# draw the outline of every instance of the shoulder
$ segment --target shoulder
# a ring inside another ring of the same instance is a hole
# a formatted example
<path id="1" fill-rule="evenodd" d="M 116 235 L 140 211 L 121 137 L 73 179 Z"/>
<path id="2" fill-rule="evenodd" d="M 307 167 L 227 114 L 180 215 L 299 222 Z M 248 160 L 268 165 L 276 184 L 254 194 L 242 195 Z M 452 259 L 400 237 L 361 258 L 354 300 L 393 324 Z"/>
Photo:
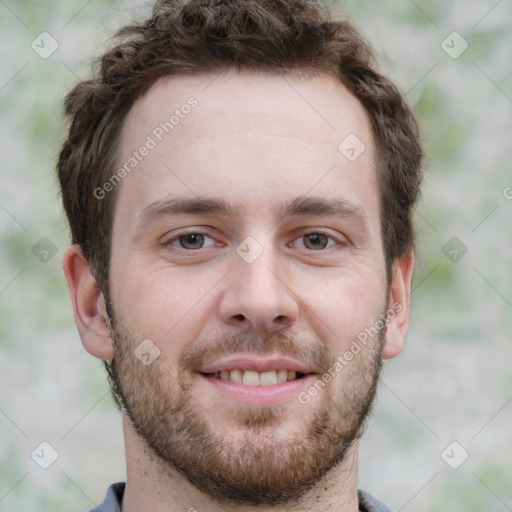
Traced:
<path id="1" fill-rule="evenodd" d="M 121 505 L 126 484 L 123 482 L 119 482 L 111 485 L 108 489 L 103 503 L 99 506 L 89 511 L 91 512 L 121 512 Z M 359 490 L 358 493 L 360 512 L 365 512 L 392 512 L 388 507 L 365 491 Z"/>
<path id="2" fill-rule="evenodd" d="M 125 487 L 125 482 L 119 482 L 111 485 L 108 489 L 104 500 L 102 504 L 95 508 L 89 511 L 92 512 L 121 512 L 121 505 L 124 493 Z"/>
<path id="3" fill-rule="evenodd" d="M 358 489 L 359 506 L 360 512 L 391 512 L 391 510 L 384 504 L 366 492 Z"/>

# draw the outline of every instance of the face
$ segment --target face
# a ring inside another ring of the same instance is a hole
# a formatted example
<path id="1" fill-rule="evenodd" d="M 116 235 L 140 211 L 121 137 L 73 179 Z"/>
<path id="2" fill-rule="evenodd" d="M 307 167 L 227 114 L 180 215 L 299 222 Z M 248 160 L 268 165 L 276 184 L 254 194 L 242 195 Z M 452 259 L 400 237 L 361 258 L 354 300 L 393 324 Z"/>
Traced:
<path id="1" fill-rule="evenodd" d="M 203 492 L 217 500 L 251 504 L 273 504 L 295 501 L 339 463 L 358 436 L 373 397 L 386 341 L 385 327 L 390 305 L 380 227 L 379 197 L 374 148 L 369 124 L 362 107 L 337 79 L 324 74 L 315 78 L 280 77 L 264 74 L 228 72 L 218 76 L 180 77 L 159 81 L 131 110 L 123 132 L 118 163 L 129 171 L 117 186 L 110 273 L 115 377 L 130 421 L 164 472 L 178 470 Z"/>

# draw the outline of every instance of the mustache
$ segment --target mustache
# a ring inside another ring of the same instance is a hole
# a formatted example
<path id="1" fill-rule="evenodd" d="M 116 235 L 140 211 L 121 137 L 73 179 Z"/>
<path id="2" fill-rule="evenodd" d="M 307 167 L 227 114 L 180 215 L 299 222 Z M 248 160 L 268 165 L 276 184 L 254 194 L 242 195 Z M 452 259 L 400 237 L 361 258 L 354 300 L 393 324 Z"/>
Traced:
<path id="1" fill-rule="evenodd" d="M 334 364 L 335 359 L 321 343 L 306 343 L 282 332 L 277 332 L 263 336 L 252 333 L 243 333 L 226 337 L 221 339 L 199 344 L 182 355 L 177 366 L 182 370 L 191 372 L 202 366 L 211 364 L 222 358 L 239 354 L 247 355 L 264 356 L 278 355 L 291 357 L 322 373 L 326 372 Z"/>

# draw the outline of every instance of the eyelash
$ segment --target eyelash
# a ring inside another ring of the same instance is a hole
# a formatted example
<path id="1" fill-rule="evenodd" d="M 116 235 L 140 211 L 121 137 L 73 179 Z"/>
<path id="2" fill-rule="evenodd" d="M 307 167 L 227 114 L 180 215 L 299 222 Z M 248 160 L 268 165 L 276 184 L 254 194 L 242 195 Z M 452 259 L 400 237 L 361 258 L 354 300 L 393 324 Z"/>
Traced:
<path id="1" fill-rule="evenodd" d="M 331 241 L 335 242 L 335 244 L 340 245 L 344 245 L 338 240 L 332 236 L 328 233 L 320 229 L 318 230 L 314 230 L 303 233 L 293 241 L 295 242 L 304 238 L 309 235 L 324 235 L 329 239 L 328 242 Z M 315 250 L 313 249 L 309 249 L 305 247 L 300 249 L 305 249 L 311 252 L 323 252 L 333 248 L 333 246 Z"/>
<path id="2" fill-rule="evenodd" d="M 211 247 L 220 243 L 213 237 L 204 232 L 197 230 L 192 230 L 180 233 L 170 239 L 163 244 L 164 246 L 187 252 L 194 252 Z M 179 243 L 180 239 L 192 234 L 199 235 L 209 238 L 214 241 L 210 245 L 196 249 L 188 249 L 181 246 L 177 246 L 173 245 L 174 242 Z M 343 242 L 321 229 L 317 229 L 302 233 L 302 234 L 293 240 L 294 243 L 309 235 L 324 235 L 329 239 L 327 243 L 332 241 L 339 246 L 346 245 L 346 241 Z M 324 252 L 335 247 L 333 244 L 332 246 L 316 250 L 305 247 L 300 248 L 312 253 L 317 252 Z"/>
<path id="3" fill-rule="evenodd" d="M 215 242 L 211 244 L 205 248 L 207 248 L 214 245 L 218 245 L 217 240 L 213 237 L 205 233 L 198 230 L 191 230 L 182 232 L 173 237 L 164 243 L 163 245 L 167 247 L 168 246 L 176 249 L 188 252 L 195 252 L 206 247 L 200 247 L 199 249 L 187 249 L 179 245 L 174 247 L 173 243 L 176 242 L 179 244 L 179 240 L 190 235 L 201 235 L 209 238 Z"/>

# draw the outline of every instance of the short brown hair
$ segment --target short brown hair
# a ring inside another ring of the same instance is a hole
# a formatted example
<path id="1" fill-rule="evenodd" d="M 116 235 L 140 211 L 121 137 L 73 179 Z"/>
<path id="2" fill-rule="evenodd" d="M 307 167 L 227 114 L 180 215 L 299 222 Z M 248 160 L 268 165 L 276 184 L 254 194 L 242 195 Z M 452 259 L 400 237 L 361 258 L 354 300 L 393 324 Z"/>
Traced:
<path id="1" fill-rule="evenodd" d="M 116 190 L 112 191 L 99 201 L 93 193 L 113 176 L 120 137 L 125 119 L 133 104 L 161 77 L 219 72 L 232 68 L 276 73 L 291 72 L 335 73 L 343 83 L 362 103 L 371 122 L 377 153 L 376 167 L 380 185 L 381 230 L 389 280 L 393 261 L 415 245 L 411 211 L 419 195 L 422 152 L 419 141 L 417 124 L 411 111 L 394 84 L 377 72 L 370 47 L 349 22 L 334 20 L 329 10 L 312 0 L 192 0 L 188 2 L 161 0 L 155 6 L 151 17 L 144 22 L 126 27 L 119 31 L 117 44 L 103 55 L 95 77 L 77 84 L 65 99 L 65 112 L 70 121 L 69 134 L 63 145 L 58 162 L 58 171 L 64 207 L 71 227 L 72 242 L 80 245 L 101 289 L 107 293 L 111 246 L 111 237 Z"/>

